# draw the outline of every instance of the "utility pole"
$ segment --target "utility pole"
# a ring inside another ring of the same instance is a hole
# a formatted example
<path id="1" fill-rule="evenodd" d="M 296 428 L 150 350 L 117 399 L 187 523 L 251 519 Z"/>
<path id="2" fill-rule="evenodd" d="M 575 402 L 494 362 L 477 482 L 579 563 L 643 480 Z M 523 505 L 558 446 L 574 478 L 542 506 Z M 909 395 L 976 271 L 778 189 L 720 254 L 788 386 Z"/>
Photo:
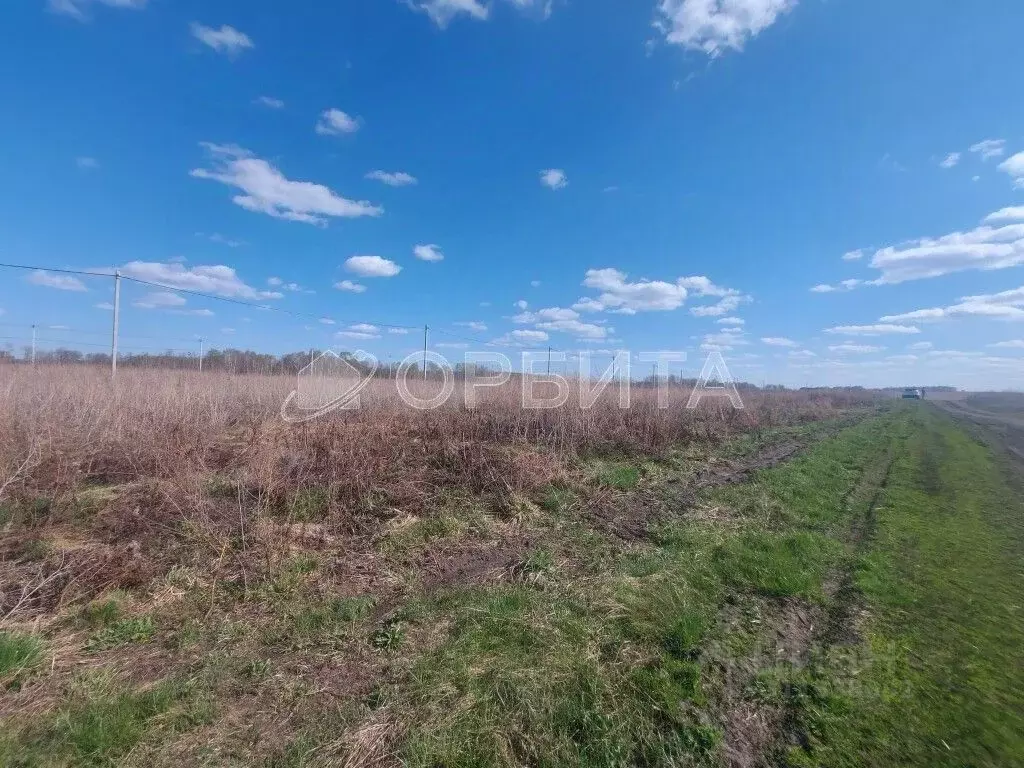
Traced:
<path id="1" fill-rule="evenodd" d="M 33 367 L 35 366 L 36 358 L 36 326 L 34 323 L 32 326 L 31 357 L 31 362 Z"/>
<path id="2" fill-rule="evenodd" d="M 119 320 L 121 278 L 119 270 L 115 270 L 114 303 L 114 308 L 111 349 L 112 380 L 116 379 L 118 350 Z"/>
<path id="3" fill-rule="evenodd" d="M 551 370 L 551 348 L 552 347 L 548 346 L 547 351 L 547 375 L 550 376 Z"/>
<path id="4" fill-rule="evenodd" d="M 427 376 L 427 359 L 428 333 L 429 327 L 425 323 L 424 328 L 424 335 L 423 358 L 423 380 L 426 380 Z"/>
<path id="5" fill-rule="evenodd" d="M 199 371 L 201 374 L 203 368 L 204 348 L 204 340 L 201 336 L 199 339 L 200 350 L 199 363 Z"/>

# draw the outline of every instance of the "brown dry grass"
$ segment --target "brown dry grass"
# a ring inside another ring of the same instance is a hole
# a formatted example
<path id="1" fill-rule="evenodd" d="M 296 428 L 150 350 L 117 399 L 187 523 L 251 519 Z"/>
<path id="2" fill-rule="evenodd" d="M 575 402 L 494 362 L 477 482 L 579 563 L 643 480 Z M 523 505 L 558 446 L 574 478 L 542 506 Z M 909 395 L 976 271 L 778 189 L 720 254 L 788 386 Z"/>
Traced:
<path id="1" fill-rule="evenodd" d="M 576 392 L 563 407 L 549 410 L 523 410 L 516 382 L 485 390 L 476 408 L 467 409 L 458 390 L 445 406 L 433 411 L 410 410 L 395 396 L 392 382 L 377 381 L 366 391 L 361 410 L 337 412 L 307 424 L 287 425 L 279 416 L 280 405 L 295 383 L 293 378 L 147 370 L 123 371 L 113 386 L 102 368 L 0 366 L 0 510 L 6 511 L 1 614 L 49 612 L 71 597 L 87 597 L 110 587 L 139 588 L 177 563 L 204 568 L 217 578 L 250 577 L 293 547 L 352 546 L 352 540 L 372 540 L 387 522 L 401 516 L 425 517 L 451 506 L 453 500 L 477 499 L 514 515 L 517 501 L 568 480 L 581 456 L 655 456 L 682 442 L 717 443 L 744 432 L 817 420 L 865 400 L 865 394 L 745 393 L 746 411 L 735 411 L 715 400 L 694 411 L 684 408 L 690 391 L 678 387 L 670 393 L 669 408 L 658 409 L 654 390 L 635 387 L 630 409 L 618 409 L 611 391 L 591 409 L 580 410 Z M 44 531 L 54 551 L 41 562 L 11 570 Z M 437 382 L 415 382 L 425 397 L 437 392 Z"/>

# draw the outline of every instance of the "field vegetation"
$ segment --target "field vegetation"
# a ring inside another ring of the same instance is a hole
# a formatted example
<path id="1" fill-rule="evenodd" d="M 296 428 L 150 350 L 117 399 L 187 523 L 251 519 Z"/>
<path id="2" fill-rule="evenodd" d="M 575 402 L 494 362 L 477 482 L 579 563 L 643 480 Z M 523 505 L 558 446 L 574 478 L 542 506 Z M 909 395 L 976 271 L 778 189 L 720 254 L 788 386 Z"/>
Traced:
<path id="1" fill-rule="evenodd" d="M 868 392 L 751 393 L 742 412 L 712 402 L 688 412 L 682 387 L 658 410 L 653 390 L 635 390 L 629 411 L 606 399 L 592 409 L 523 410 L 511 385 L 485 392 L 478 409 L 408 410 L 381 386 L 371 387 L 361 409 L 298 425 L 284 424 L 277 412 L 295 379 L 133 370 L 112 387 L 99 370 L 0 368 L 0 618 L 0 765 L 536 766 L 729 765 L 1009 765 L 1021 757 L 1021 662 L 1021 506 L 993 453 L 926 405 L 878 402 Z"/>

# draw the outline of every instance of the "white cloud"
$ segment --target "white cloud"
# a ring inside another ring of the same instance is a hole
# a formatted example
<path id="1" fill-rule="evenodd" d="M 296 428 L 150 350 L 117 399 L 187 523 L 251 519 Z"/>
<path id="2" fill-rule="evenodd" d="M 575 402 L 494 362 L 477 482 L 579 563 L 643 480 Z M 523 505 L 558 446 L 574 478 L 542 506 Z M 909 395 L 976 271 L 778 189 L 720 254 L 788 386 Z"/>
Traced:
<path id="1" fill-rule="evenodd" d="M 547 342 L 550 338 L 547 332 L 540 330 L 531 330 L 519 329 L 511 332 L 493 340 L 493 344 L 513 346 L 523 346 L 537 344 Z"/>
<path id="2" fill-rule="evenodd" d="M 336 324 L 334 320 L 333 319 L 324 317 L 319 319 L 319 323 L 326 325 L 334 325 Z"/>
<path id="3" fill-rule="evenodd" d="M 453 323 L 458 326 L 464 327 L 476 332 L 485 332 L 489 329 L 485 323 L 477 321 L 465 321 Z"/>
<path id="4" fill-rule="evenodd" d="M 864 255 L 864 249 L 857 249 L 844 253 L 842 257 L 843 261 L 851 261 L 860 260 Z"/>
<path id="5" fill-rule="evenodd" d="M 908 326 L 889 323 L 879 323 L 881 324 L 838 326 L 826 329 L 825 333 L 835 334 L 861 336 L 870 336 L 892 334 L 915 334 L 920 332 L 919 329 L 913 326 Z"/>
<path id="6" fill-rule="evenodd" d="M 609 330 L 603 326 L 583 322 L 573 319 L 566 319 L 537 323 L 536 327 L 543 330 L 566 333 L 584 339 L 602 340 L 606 338 Z"/>
<path id="7" fill-rule="evenodd" d="M 345 263 L 345 268 L 354 274 L 364 277 L 393 277 L 401 272 L 401 267 L 392 261 L 375 255 L 362 255 L 350 257 Z"/>
<path id="8" fill-rule="evenodd" d="M 523 312 L 513 317 L 513 322 L 520 324 L 534 324 L 535 328 L 541 330 L 567 333 L 582 339 L 596 340 L 606 338 L 611 329 L 599 324 L 585 323 L 580 321 L 578 313 L 572 309 L 557 307 L 550 307 L 531 312 Z"/>
<path id="9" fill-rule="evenodd" d="M 870 265 L 881 272 L 881 276 L 870 284 L 893 284 L 913 280 L 936 277 L 965 270 L 995 270 L 1015 266 L 1024 263 L 1024 222 L 995 227 L 983 225 L 966 232 L 955 232 L 936 238 L 924 238 L 877 250 Z M 1007 214 L 997 210 L 992 220 L 1003 220 Z"/>
<path id="10" fill-rule="evenodd" d="M 1005 150 L 1005 139 L 986 139 L 971 146 L 969 151 L 976 154 L 980 154 L 983 160 L 987 160 L 992 158 L 1001 156 Z"/>
<path id="11" fill-rule="evenodd" d="M 941 168 L 948 169 L 955 167 L 961 159 L 961 152 L 952 152 L 945 157 L 939 164 Z"/>
<path id="12" fill-rule="evenodd" d="M 358 119 L 352 117 L 343 111 L 335 108 L 324 110 L 315 127 L 316 133 L 322 135 L 338 135 L 355 133 L 359 130 L 360 124 Z"/>
<path id="13" fill-rule="evenodd" d="M 774 24 L 778 17 L 796 6 L 798 0 L 660 0 L 657 7 L 658 17 L 655 23 L 656 28 L 664 34 L 667 42 L 702 51 L 714 58 L 729 49 L 741 51 L 747 41 Z"/>
<path id="14" fill-rule="evenodd" d="M 252 40 L 244 33 L 228 25 L 222 25 L 219 30 L 195 22 L 190 25 L 191 34 L 198 40 L 217 52 L 233 57 L 245 50 L 255 48 Z"/>
<path id="15" fill-rule="evenodd" d="M 93 157 L 82 156 L 77 158 L 75 162 L 77 167 L 82 170 L 94 170 L 99 168 L 99 162 Z"/>
<path id="16" fill-rule="evenodd" d="M 769 346 L 782 347 L 796 347 L 800 345 L 798 343 L 790 339 L 782 337 L 762 337 L 761 342 Z"/>
<path id="17" fill-rule="evenodd" d="M 61 290 L 70 291 L 83 292 L 88 290 L 83 282 L 79 279 L 71 275 L 59 274 L 55 274 L 42 270 L 35 270 L 28 275 L 26 280 L 32 284 Z"/>
<path id="18" fill-rule="evenodd" d="M 545 342 L 549 340 L 549 336 L 545 331 L 527 330 L 516 330 L 511 332 L 510 336 L 517 341 L 534 343 L 541 342 Z"/>
<path id="19" fill-rule="evenodd" d="M 425 12 L 438 27 L 445 28 L 452 19 L 460 14 L 465 14 L 477 20 L 487 20 L 489 13 L 489 8 L 477 0 L 427 0 L 421 3 L 411 5 L 415 9 Z"/>
<path id="20" fill-rule="evenodd" d="M 850 353 L 863 354 L 877 352 L 884 350 L 884 347 L 867 345 L 861 345 L 845 343 L 844 344 L 829 346 L 829 350 L 836 353 Z"/>
<path id="21" fill-rule="evenodd" d="M 281 286 L 284 282 L 278 277 L 273 276 L 267 279 L 267 284 L 271 286 L 276 287 Z"/>
<path id="22" fill-rule="evenodd" d="M 137 308 L 150 309 L 179 307 L 186 304 L 186 299 L 176 293 L 165 291 L 160 291 L 156 292 L 152 292 L 141 298 L 131 304 Z"/>
<path id="23" fill-rule="evenodd" d="M 820 293 L 828 293 L 854 290 L 856 287 L 867 284 L 864 280 L 856 278 L 841 280 L 837 285 L 821 284 L 816 285 L 811 288 L 811 292 Z"/>
<path id="24" fill-rule="evenodd" d="M 1014 180 L 1016 188 L 1024 188 L 1024 150 L 1010 157 L 999 165 L 998 169 L 1010 175 Z"/>
<path id="25" fill-rule="evenodd" d="M 114 311 L 114 305 L 109 302 L 103 302 L 94 305 L 95 308 L 106 311 Z"/>
<path id="26" fill-rule="evenodd" d="M 557 190 L 565 188 L 568 184 L 566 173 L 560 169 L 548 169 L 540 172 L 540 178 L 541 184 L 553 190 Z"/>
<path id="27" fill-rule="evenodd" d="M 355 293 L 362 293 L 366 291 L 366 286 L 349 280 L 342 280 L 334 284 L 334 287 L 338 290 Z"/>
<path id="28" fill-rule="evenodd" d="M 946 307 L 936 307 L 917 310 L 901 314 L 883 317 L 882 322 L 925 321 L 938 321 L 952 318 L 968 316 L 1010 320 L 1024 320 L 1024 285 L 1022 287 L 994 294 L 980 295 L 962 297 L 957 304 Z"/>
<path id="29" fill-rule="evenodd" d="M 237 146 L 202 143 L 212 157 L 213 169 L 194 169 L 190 174 L 196 178 L 213 180 L 239 189 L 246 194 L 234 196 L 233 202 L 245 209 L 283 219 L 321 225 L 326 223 L 328 216 L 349 218 L 382 215 L 383 209 L 368 202 L 349 200 L 341 197 L 325 186 L 310 182 L 288 180 L 277 168 Z"/>
<path id="30" fill-rule="evenodd" d="M 915 351 L 924 351 L 932 349 L 933 345 L 932 342 L 918 342 L 908 346 L 908 349 Z"/>
<path id="31" fill-rule="evenodd" d="M 518 300 L 514 306 L 521 310 L 526 310 L 528 307 L 528 302 L 524 300 Z"/>
<path id="32" fill-rule="evenodd" d="M 715 317 L 726 314 L 737 309 L 741 303 L 745 302 L 751 299 L 738 293 L 737 294 L 724 297 L 714 304 L 710 305 L 693 307 L 689 310 L 691 314 L 698 317 Z"/>
<path id="33" fill-rule="evenodd" d="M 583 285 L 603 292 L 596 298 L 582 298 L 573 307 L 581 311 L 613 311 L 628 314 L 645 311 L 672 311 L 682 306 L 690 294 L 702 297 L 721 297 L 719 303 L 707 307 L 698 307 L 691 310 L 695 315 L 724 315 L 736 308 L 740 302 L 746 300 L 738 291 L 717 286 L 706 277 L 696 276 L 679 278 L 674 283 L 642 279 L 635 282 L 629 282 L 626 274 L 613 268 L 587 270 Z"/>
<path id="34" fill-rule="evenodd" d="M 370 324 L 360 323 L 348 326 L 345 330 L 337 332 L 336 336 L 341 338 L 364 339 L 376 339 L 380 338 L 381 331 L 378 327 Z"/>
<path id="35" fill-rule="evenodd" d="M 479 21 L 486 21 L 489 17 L 491 7 L 478 0 L 407 0 L 407 4 L 415 10 L 423 12 L 440 28 L 444 29 L 453 19 L 461 14 Z M 546 19 L 551 15 L 553 4 L 552 0 L 508 0 L 520 11 L 536 10 L 540 18 Z"/>
<path id="36" fill-rule="evenodd" d="M 715 322 L 721 325 L 732 326 L 742 326 L 746 323 L 742 318 L 736 317 L 726 317 L 724 318 L 720 318 Z"/>
<path id="37" fill-rule="evenodd" d="M 426 244 L 424 245 L 416 245 L 413 250 L 415 257 L 423 261 L 430 262 L 439 262 L 444 259 L 444 255 L 439 246 L 435 244 Z"/>
<path id="38" fill-rule="evenodd" d="M 140 10 L 146 7 L 148 0 L 47 0 L 48 9 L 52 12 L 69 16 L 84 22 L 87 18 L 87 10 L 92 4 L 97 3 L 106 7 Z"/>
<path id="39" fill-rule="evenodd" d="M 993 348 L 1020 349 L 1024 349 L 1024 340 L 1010 340 L 990 344 L 986 346 Z"/>
<path id="40" fill-rule="evenodd" d="M 234 248 L 244 245 L 243 241 L 238 240 L 226 237 L 218 233 L 213 233 L 208 236 L 208 239 L 213 242 L 225 245 L 229 247 Z"/>
<path id="41" fill-rule="evenodd" d="M 535 288 L 540 286 L 542 281 L 538 280 L 531 280 L 530 285 Z"/>
<path id="42" fill-rule="evenodd" d="M 1013 207 L 1006 207 L 992 213 L 985 217 L 984 222 L 990 222 L 1019 221 L 1024 221 L 1024 206 L 1015 206 Z"/>
<path id="43" fill-rule="evenodd" d="M 256 290 L 242 281 L 233 268 L 223 265 L 198 266 L 187 268 L 180 264 L 172 263 L 132 261 L 119 268 L 121 272 L 125 276 L 168 287 L 218 295 L 225 297 L 251 300 L 256 299 L 274 299 L 283 297 L 279 292 Z"/>
<path id="44" fill-rule="evenodd" d="M 406 335 L 409 333 L 409 329 L 405 328 L 389 328 L 388 331 L 389 334 L 400 335 Z"/>
<path id="45" fill-rule="evenodd" d="M 415 185 L 419 182 L 415 177 L 405 172 L 387 172 L 380 170 L 375 170 L 366 174 L 366 179 L 379 181 L 389 186 L 398 187 Z"/>
<path id="46" fill-rule="evenodd" d="M 266 96 L 261 96 L 254 100 L 255 104 L 276 110 L 283 109 L 285 105 L 283 101 L 277 98 Z"/>
<path id="47" fill-rule="evenodd" d="M 169 309 L 168 312 L 175 314 L 188 316 L 211 317 L 215 314 L 212 310 L 205 309 Z"/>
<path id="48" fill-rule="evenodd" d="M 808 359 L 818 356 L 812 350 L 804 349 L 790 351 L 787 357 L 794 359 Z"/>

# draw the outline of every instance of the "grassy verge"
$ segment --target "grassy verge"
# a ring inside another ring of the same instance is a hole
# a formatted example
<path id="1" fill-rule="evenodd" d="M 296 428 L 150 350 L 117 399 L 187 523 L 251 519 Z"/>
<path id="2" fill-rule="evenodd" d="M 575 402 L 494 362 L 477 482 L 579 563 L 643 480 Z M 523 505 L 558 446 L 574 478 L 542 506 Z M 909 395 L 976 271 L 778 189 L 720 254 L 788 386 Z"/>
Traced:
<path id="1" fill-rule="evenodd" d="M 905 449 L 896 459 L 877 513 L 877 525 L 869 550 L 858 563 L 854 575 L 868 613 L 863 625 L 864 642 L 859 647 L 832 649 L 794 680 L 790 693 L 804 747 L 788 752 L 789 761 L 799 765 L 829 766 L 974 765 L 997 766 L 1020 765 L 1024 759 L 1024 579 L 1021 544 L 1024 527 L 1024 503 L 1002 475 L 997 458 L 946 418 L 931 411 L 919 410 L 906 417 L 912 426 Z"/>
<path id="2" fill-rule="evenodd" d="M 583 482 L 552 485 L 502 516 L 459 500 L 428 515 L 395 518 L 362 553 L 335 552 L 330 540 L 293 539 L 288 555 L 268 558 L 265 577 L 242 569 L 229 579 L 201 563 L 177 569 L 142 594 L 109 592 L 85 606 L 72 606 L 48 628 L 0 633 L 0 705 L 13 715 L 0 730 L 0 765 L 159 765 L 684 766 L 768 763 L 789 766 L 1010 765 L 1020 761 L 1022 709 L 1021 504 L 1004 482 L 993 456 L 941 416 L 913 406 L 902 406 L 852 425 L 831 422 L 767 431 L 735 441 L 713 455 L 694 445 L 653 461 L 627 455 L 584 460 Z M 813 447 L 783 464 L 747 474 L 759 456 L 800 444 Z M 626 537 L 594 524 L 600 503 L 631 518 Z M 293 503 L 292 518 L 316 519 L 317 498 Z M 437 567 L 444 578 L 421 580 L 423 568 Z"/>

